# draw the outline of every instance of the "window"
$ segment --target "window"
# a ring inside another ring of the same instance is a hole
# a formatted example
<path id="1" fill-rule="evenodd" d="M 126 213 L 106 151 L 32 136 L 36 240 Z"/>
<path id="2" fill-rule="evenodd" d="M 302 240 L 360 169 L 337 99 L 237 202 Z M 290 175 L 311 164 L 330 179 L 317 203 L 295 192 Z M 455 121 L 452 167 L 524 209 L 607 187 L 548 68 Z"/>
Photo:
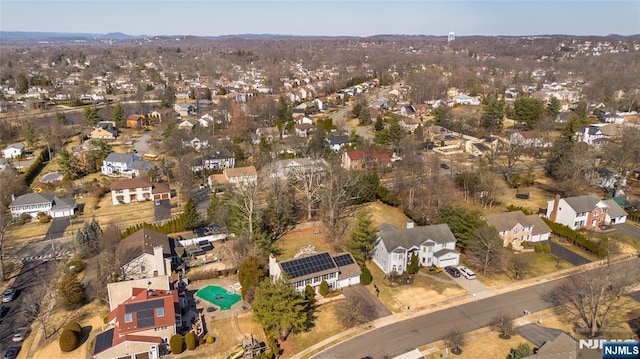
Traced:
<path id="1" fill-rule="evenodd" d="M 124 318 L 125 323 L 129 323 L 133 322 L 133 317 L 132 313 L 125 313 Z"/>
<path id="2" fill-rule="evenodd" d="M 164 315 L 164 308 L 157 308 L 156 311 L 156 316 L 159 317 L 163 317 Z"/>
<path id="3" fill-rule="evenodd" d="M 513 228 L 513 233 L 514 235 L 518 235 L 519 231 L 516 227 L 514 230 Z"/>

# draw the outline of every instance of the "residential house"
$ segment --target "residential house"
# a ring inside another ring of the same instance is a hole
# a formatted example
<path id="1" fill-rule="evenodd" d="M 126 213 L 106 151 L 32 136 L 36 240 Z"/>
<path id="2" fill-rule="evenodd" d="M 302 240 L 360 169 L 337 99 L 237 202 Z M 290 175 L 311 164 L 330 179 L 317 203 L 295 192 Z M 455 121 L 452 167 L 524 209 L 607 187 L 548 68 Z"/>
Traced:
<path id="1" fill-rule="evenodd" d="M 415 118 L 417 114 L 417 112 L 414 106 L 412 105 L 406 105 L 400 107 L 400 115 L 406 117 Z"/>
<path id="2" fill-rule="evenodd" d="M 163 109 L 156 110 L 152 112 L 151 112 L 149 117 L 161 122 L 169 120 L 174 120 L 177 118 L 178 114 L 173 108 L 161 108 Z"/>
<path id="3" fill-rule="evenodd" d="M 614 198 L 603 200 L 603 201 L 609 208 L 606 214 L 605 223 L 613 225 L 618 224 L 625 223 L 628 215 L 624 210 Z"/>
<path id="4" fill-rule="evenodd" d="M 235 167 L 235 158 L 234 156 L 218 152 L 215 154 L 203 159 L 203 165 L 198 168 L 192 167 L 193 170 L 197 172 L 203 169 L 215 171 L 223 170 L 223 169 Z"/>
<path id="5" fill-rule="evenodd" d="M 170 189 L 168 185 L 163 183 L 155 183 L 143 178 L 132 178 L 130 179 L 124 179 L 114 182 L 110 187 L 113 205 L 124 204 L 153 200 L 155 201 L 169 199 L 171 198 Z"/>
<path id="6" fill-rule="evenodd" d="M 178 282 L 175 277 L 179 277 L 175 274 L 172 282 L 172 276 L 167 275 L 154 277 L 144 278 L 130 280 L 113 282 L 107 284 L 107 297 L 109 305 L 109 311 L 116 309 L 121 304 L 131 297 L 132 290 L 135 288 L 143 288 L 167 290 L 177 287 Z"/>
<path id="7" fill-rule="evenodd" d="M 147 117 L 145 115 L 137 114 L 132 114 L 127 117 L 126 122 L 126 127 L 129 128 L 140 129 L 145 126 L 148 125 Z"/>
<path id="8" fill-rule="evenodd" d="M 327 137 L 326 141 L 328 142 L 328 147 L 333 151 L 337 151 L 341 150 L 344 146 L 346 146 L 350 143 L 348 135 L 331 134 Z"/>
<path id="9" fill-rule="evenodd" d="M 295 132 L 298 137 L 302 137 L 304 138 L 308 137 L 313 134 L 316 130 L 315 126 L 309 123 L 303 123 L 299 124 L 295 124 L 294 127 Z"/>
<path id="10" fill-rule="evenodd" d="M 118 177 L 118 176 L 131 178 L 136 177 L 143 177 L 153 166 L 151 163 L 140 159 L 132 154 L 119 153 L 111 152 L 105 159 L 101 167 L 101 171 L 104 175 Z"/>
<path id="11" fill-rule="evenodd" d="M 241 185 L 245 186 L 249 184 L 255 184 L 257 181 L 257 172 L 254 166 L 245 167 L 229 168 L 224 169 L 222 174 L 210 175 L 208 179 L 208 183 L 211 188 L 217 185 L 229 184 L 236 185 Z"/>
<path id="12" fill-rule="evenodd" d="M 509 139 L 511 144 L 525 147 L 530 148 L 546 148 L 552 146 L 552 142 L 545 136 L 541 132 L 537 131 L 516 131 L 511 134 Z"/>
<path id="13" fill-rule="evenodd" d="M 458 95 L 453 98 L 453 99 L 454 104 L 463 105 L 467 105 L 478 106 L 482 103 L 481 102 L 478 98 L 469 96 L 467 95 Z"/>
<path id="14" fill-rule="evenodd" d="M 14 199 L 9 206 L 12 216 L 17 218 L 24 214 L 28 214 L 33 218 L 37 217 L 39 213 L 43 213 L 54 218 L 67 217 L 74 215 L 77 208 L 77 204 L 75 198 L 60 198 L 52 193 L 27 193 Z"/>
<path id="15" fill-rule="evenodd" d="M 404 273 L 410 263 L 412 255 L 417 255 L 420 266 L 432 266 L 441 267 L 458 265 L 460 253 L 455 250 L 456 240 L 447 224 L 441 224 L 417 227 L 412 222 L 408 222 L 406 228 L 400 228 L 388 223 L 382 223 L 377 230 L 377 236 L 372 254 L 372 260 L 386 275 L 393 272 Z"/>
<path id="16" fill-rule="evenodd" d="M 120 241 L 116 252 L 119 262 L 123 263 L 120 268 L 122 277 L 126 280 L 135 279 L 148 278 L 165 275 L 169 275 L 179 266 L 181 262 L 180 258 L 184 252 L 184 248 L 178 246 L 175 240 L 162 233 L 145 228 L 143 228 Z"/>
<path id="17" fill-rule="evenodd" d="M 194 126 L 194 124 L 187 120 L 183 120 L 177 125 L 178 129 L 182 130 L 188 133 L 190 133 Z"/>
<path id="18" fill-rule="evenodd" d="M 317 98 L 314 101 L 316 107 L 319 111 L 323 111 L 327 109 L 329 105 L 329 103 L 325 98 L 321 97 Z"/>
<path id="19" fill-rule="evenodd" d="M 201 149 L 210 147 L 209 146 L 209 140 L 207 139 L 195 136 L 186 136 L 185 138 L 181 140 L 183 145 L 183 146 L 190 147 L 194 148 L 194 149 L 199 151 Z"/>
<path id="20" fill-rule="evenodd" d="M 118 133 L 115 122 L 113 121 L 100 121 L 92 131 L 89 136 L 89 138 L 94 139 L 106 139 L 113 140 L 117 137 Z"/>
<path id="21" fill-rule="evenodd" d="M 601 121 L 607 123 L 619 124 L 623 124 L 625 120 L 624 116 L 623 116 L 619 113 L 616 111 L 600 111 L 599 115 L 598 116 L 600 120 Z"/>
<path id="22" fill-rule="evenodd" d="M 626 212 L 622 215 L 620 211 L 625 212 L 614 202 L 606 202 L 594 195 L 586 195 L 574 197 L 561 198 L 558 194 L 554 199 L 548 202 L 545 217 L 557 223 L 563 224 L 574 230 L 583 228 L 588 229 L 595 229 L 603 225 L 622 223 L 626 220 Z M 610 209 L 615 206 L 619 207 L 614 209 L 613 216 L 608 213 Z"/>
<path id="23" fill-rule="evenodd" d="M 505 247 L 510 244 L 514 249 L 520 249 L 522 246 L 522 242 L 537 242 L 549 240 L 551 230 L 538 215 L 526 215 L 521 211 L 515 211 L 511 212 L 501 213 L 487 216 L 485 221 L 497 229 Z"/>
<path id="24" fill-rule="evenodd" d="M 380 153 L 370 150 L 367 151 L 357 150 L 347 151 L 343 153 L 342 158 L 341 166 L 348 170 L 355 170 L 378 169 L 390 168 L 392 166 L 391 157 L 385 153 Z"/>
<path id="25" fill-rule="evenodd" d="M 262 128 L 256 128 L 256 134 L 253 138 L 253 144 L 259 144 L 262 139 L 269 142 L 279 139 L 281 134 L 280 130 L 276 127 L 266 127 Z"/>
<path id="26" fill-rule="evenodd" d="M 298 172 L 323 172 L 328 170 L 328 166 L 325 160 L 321 158 L 320 159 L 304 158 L 297 158 L 293 159 L 287 159 L 278 161 L 274 163 L 272 171 L 270 175 L 273 177 L 283 178 L 287 178 L 290 174 Z"/>
<path id="27" fill-rule="evenodd" d="M 3 155 L 5 159 L 9 159 L 21 157 L 24 154 L 25 150 L 25 145 L 21 143 L 13 143 L 6 147 L 3 151 Z"/>
<path id="28" fill-rule="evenodd" d="M 563 332 L 562 332 L 553 339 L 542 342 L 541 336 L 536 336 L 536 339 L 540 340 L 540 343 L 534 343 L 538 348 L 533 355 L 526 356 L 527 359 L 556 359 L 560 358 L 565 359 L 575 359 L 579 358 L 578 353 L 578 345 L 575 340 L 569 335 Z M 596 353 L 594 357 L 600 357 L 600 352 L 603 350 L 591 350 L 591 352 Z M 585 355 L 588 357 L 592 355 Z"/>
<path id="29" fill-rule="evenodd" d="M 181 116 L 189 116 L 194 115 L 196 110 L 194 106 L 190 104 L 186 103 L 176 103 L 174 106 L 174 110 Z"/>
<path id="30" fill-rule="evenodd" d="M 421 124 L 422 123 L 420 119 L 408 117 L 403 117 L 399 123 L 400 127 L 405 131 L 411 133 L 412 135 L 415 131 Z"/>
<path id="31" fill-rule="evenodd" d="M 131 289 L 128 298 L 109 313 L 107 319 L 108 329 L 97 335 L 93 346 L 93 359 L 122 358 L 136 359 L 145 358 L 158 358 L 168 351 L 168 341 L 183 325 L 182 312 L 186 307 L 186 302 L 180 298 L 176 290 L 155 289 L 140 287 Z"/>
<path id="32" fill-rule="evenodd" d="M 271 278 L 276 279 L 284 277 L 294 287 L 297 292 L 303 293 L 307 285 L 311 286 L 316 293 L 322 281 L 326 281 L 330 289 L 338 289 L 361 283 L 360 280 L 361 269 L 350 253 L 343 253 L 333 256 L 327 252 L 316 253 L 280 262 L 278 262 L 272 253 L 269 257 L 269 274 Z"/>
<path id="33" fill-rule="evenodd" d="M 603 140 L 603 134 L 600 126 L 592 125 L 588 126 L 582 127 L 577 130 L 575 134 L 577 142 L 584 142 L 590 145 L 597 146 L 602 144 Z"/>

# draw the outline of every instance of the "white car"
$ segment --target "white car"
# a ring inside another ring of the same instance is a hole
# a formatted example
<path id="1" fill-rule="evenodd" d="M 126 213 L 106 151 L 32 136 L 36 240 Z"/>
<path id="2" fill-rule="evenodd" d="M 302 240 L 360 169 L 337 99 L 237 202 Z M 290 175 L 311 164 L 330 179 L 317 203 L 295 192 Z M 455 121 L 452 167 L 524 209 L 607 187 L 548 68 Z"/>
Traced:
<path id="1" fill-rule="evenodd" d="M 475 273 L 468 268 L 461 266 L 462 267 L 458 267 L 458 269 L 463 277 L 464 277 L 469 280 L 477 279 L 476 278 Z"/>
<path id="2" fill-rule="evenodd" d="M 22 328 L 18 328 L 14 334 L 12 338 L 12 341 L 18 343 L 16 342 L 21 342 L 25 339 L 29 332 L 30 331 L 29 328 L 24 327 Z"/>
<path id="3" fill-rule="evenodd" d="M 14 300 L 16 295 L 16 290 L 14 287 L 10 287 L 3 293 L 2 298 L 2 302 L 4 303 L 8 303 Z"/>

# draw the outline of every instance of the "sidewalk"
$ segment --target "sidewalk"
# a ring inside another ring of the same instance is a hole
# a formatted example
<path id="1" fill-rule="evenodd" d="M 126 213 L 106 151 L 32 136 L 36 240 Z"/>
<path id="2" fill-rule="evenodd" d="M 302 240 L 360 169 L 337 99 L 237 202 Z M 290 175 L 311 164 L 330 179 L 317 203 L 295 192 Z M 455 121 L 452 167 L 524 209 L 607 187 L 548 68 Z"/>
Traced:
<path id="1" fill-rule="evenodd" d="M 379 328 L 409 319 L 431 313 L 440 310 L 467 303 L 474 299 L 468 295 L 464 295 L 441 302 L 418 308 L 408 310 L 375 320 L 366 324 L 349 329 L 324 340 L 292 356 L 291 359 L 301 359 L 308 358 L 344 341 L 363 334 L 371 330 Z M 523 281 L 517 285 L 508 284 L 491 288 L 497 294 L 502 294 L 549 281 L 566 277 L 570 275 L 599 267 L 602 262 L 594 262 L 582 266 L 571 268 L 547 275 Z M 531 323 L 531 315 L 515 319 L 515 324 L 518 326 Z M 636 258 L 627 254 L 612 258 L 611 263 L 620 262 Z"/>

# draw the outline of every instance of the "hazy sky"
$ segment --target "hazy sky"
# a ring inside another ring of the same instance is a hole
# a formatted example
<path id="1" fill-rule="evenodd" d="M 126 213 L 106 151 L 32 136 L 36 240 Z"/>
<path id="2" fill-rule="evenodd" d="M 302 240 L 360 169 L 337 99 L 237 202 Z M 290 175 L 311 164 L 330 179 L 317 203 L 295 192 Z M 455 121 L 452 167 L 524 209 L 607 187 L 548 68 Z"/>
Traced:
<path id="1" fill-rule="evenodd" d="M 547 34 L 598 35 L 618 34 L 627 35 L 640 33 L 640 1 L 537 1 L 533 0 L 473 1 L 394 1 L 356 0 L 330 1 L 271 1 L 263 0 L 253 1 L 112 0 L 107 1 L 87 0 L 64 1 L 54 0 L 0 0 L 0 30 L 12 31 L 72 32 L 97 33 L 119 32 L 135 35 L 210 35 L 243 34 L 339 35 L 366 36 L 378 34 L 445 35 L 452 30 L 458 35 L 524 35 Z"/>

